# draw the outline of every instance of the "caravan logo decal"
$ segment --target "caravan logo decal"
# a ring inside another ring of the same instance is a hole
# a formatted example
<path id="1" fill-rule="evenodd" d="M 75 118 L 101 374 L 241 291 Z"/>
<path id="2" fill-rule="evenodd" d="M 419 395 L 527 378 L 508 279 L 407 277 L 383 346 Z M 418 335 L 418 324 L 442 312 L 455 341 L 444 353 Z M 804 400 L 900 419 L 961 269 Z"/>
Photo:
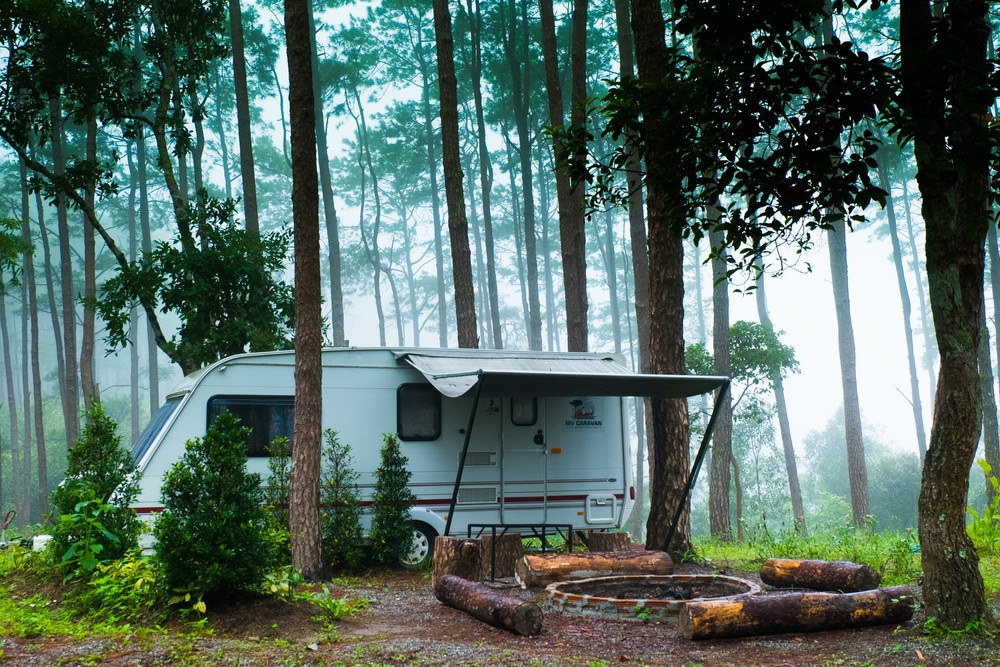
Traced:
<path id="1" fill-rule="evenodd" d="M 565 421 L 565 427 L 570 428 L 582 428 L 599 429 L 603 428 L 603 423 L 602 418 L 592 399 L 584 397 L 572 400 L 568 402 L 568 417 Z"/>

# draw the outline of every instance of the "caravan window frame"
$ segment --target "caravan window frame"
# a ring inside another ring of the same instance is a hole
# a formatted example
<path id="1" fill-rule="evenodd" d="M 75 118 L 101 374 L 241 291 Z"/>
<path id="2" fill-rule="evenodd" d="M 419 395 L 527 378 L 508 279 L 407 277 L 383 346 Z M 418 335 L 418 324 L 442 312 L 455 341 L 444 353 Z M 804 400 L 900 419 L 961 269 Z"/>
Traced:
<path id="1" fill-rule="evenodd" d="M 292 434 L 294 430 L 294 395 L 225 394 L 218 394 L 210 397 L 206 402 L 206 429 L 211 428 L 213 421 L 213 405 L 218 401 L 227 401 L 238 402 L 243 405 L 256 407 L 281 408 L 291 407 L 293 411 L 288 434 L 289 449 L 292 445 Z M 272 455 L 267 450 L 274 438 L 270 438 L 261 446 L 251 446 L 258 444 L 253 442 L 257 435 L 253 433 L 247 443 L 247 458 L 268 458 Z M 241 425 L 245 425 L 241 419 Z"/>
<path id="2" fill-rule="evenodd" d="M 398 386 L 396 398 L 396 430 L 399 440 L 409 442 L 432 441 L 440 438 L 442 431 L 442 405 L 440 392 L 430 384 L 417 382 L 415 383 L 404 383 Z M 433 402 L 432 407 L 434 411 L 433 418 L 433 427 L 434 431 L 432 435 L 423 435 L 409 434 L 403 425 L 404 413 L 404 393 L 415 389 L 432 393 Z"/>
<path id="3" fill-rule="evenodd" d="M 538 397 L 510 397 L 510 403 L 511 407 L 510 412 L 510 417 L 512 425 L 519 426 L 533 426 L 537 424 L 538 418 Z M 516 401 L 526 401 L 525 405 L 531 405 L 531 420 L 518 420 L 515 416 L 516 411 L 515 404 Z M 530 400 L 530 404 L 526 402 Z"/>

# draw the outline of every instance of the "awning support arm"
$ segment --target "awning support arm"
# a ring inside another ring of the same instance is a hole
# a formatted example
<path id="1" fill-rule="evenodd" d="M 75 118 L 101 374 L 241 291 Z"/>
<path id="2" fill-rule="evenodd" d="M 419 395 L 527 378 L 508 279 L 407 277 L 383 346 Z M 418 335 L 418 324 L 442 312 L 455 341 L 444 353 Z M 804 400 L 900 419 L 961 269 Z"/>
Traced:
<path id="1" fill-rule="evenodd" d="M 728 380 L 720 389 L 715 401 L 711 415 L 704 434 L 691 471 L 681 497 L 672 523 L 662 547 L 661 551 L 668 552 L 669 546 L 675 533 L 686 505 L 687 499 L 695 482 L 701 466 L 705 457 L 718 414 L 723 401 L 729 394 L 730 384 Z"/>
<path id="2" fill-rule="evenodd" d="M 480 369 L 476 374 L 479 378 L 477 384 L 464 441 L 459 461 L 458 469 L 448 514 L 446 520 L 444 535 L 449 537 L 451 526 L 455 511 L 460 486 L 464 470 L 467 452 L 469 446 L 483 383 L 482 378 L 483 373 Z"/>

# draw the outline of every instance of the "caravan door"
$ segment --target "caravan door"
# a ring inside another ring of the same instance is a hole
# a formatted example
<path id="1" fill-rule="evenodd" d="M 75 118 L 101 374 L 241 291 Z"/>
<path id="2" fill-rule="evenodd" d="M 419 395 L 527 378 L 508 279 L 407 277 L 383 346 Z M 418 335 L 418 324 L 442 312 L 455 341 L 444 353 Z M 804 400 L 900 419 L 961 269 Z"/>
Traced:
<path id="1" fill-rule="evenodd" d="M 537 397 L 504 398 L 501 419 L 501 522 L 507 524 L 544 524 L 547 519 L 547 452 L 545 400 Z"/>

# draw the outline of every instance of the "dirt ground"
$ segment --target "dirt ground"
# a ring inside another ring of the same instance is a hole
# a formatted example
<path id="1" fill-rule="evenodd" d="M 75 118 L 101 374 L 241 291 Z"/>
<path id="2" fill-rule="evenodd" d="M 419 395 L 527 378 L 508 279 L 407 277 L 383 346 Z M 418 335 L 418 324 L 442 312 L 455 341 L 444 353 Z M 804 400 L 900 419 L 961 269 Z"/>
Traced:
<path id="1" fill-rule="evenodd" d="M 605 667 L 616 664 L 689 667 L 723 665 L 758 666 L 908 666 L 913 665 L 1000 666 L 1000 641 L 924 637 L 914 622 L 905 626 L 733 640 L 694 642 L 683 639 L 672 624 L 601 620 L 546 613 L 542 634 L 533 638 L 519 637 L 486 625 L 461 612 L 441 605 L 433 596 L 428 575 L 409 572 L 388 572 L 335 582 L 332 591 L 336 596 L 364 597 L 369 607 L 339 621 L 331 631 L 311 618 L 320 611 L 304 601 L 294 605 L 267 600 L 230 607 L 210 606 L 206 627 L 199 631 L 178 622 L 162 633 L 77 641 L 65 638 L 0 638 L 0 665 L 198 665 L 452 665 L 457 666 L 516 665 Z M 540 592 L 508 587 L 503 592 L 528 600 L 540 601 Z"/>

